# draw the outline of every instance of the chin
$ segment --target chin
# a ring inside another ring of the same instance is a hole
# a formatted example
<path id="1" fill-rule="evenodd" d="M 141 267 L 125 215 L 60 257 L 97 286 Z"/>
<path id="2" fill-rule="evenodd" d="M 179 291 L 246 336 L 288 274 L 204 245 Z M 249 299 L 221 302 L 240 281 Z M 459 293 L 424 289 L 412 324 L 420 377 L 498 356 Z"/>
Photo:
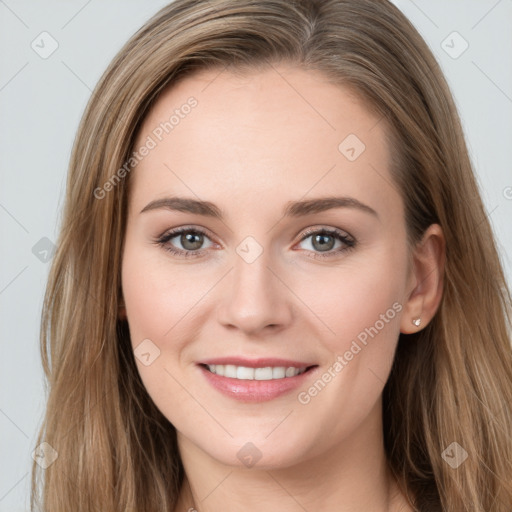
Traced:
<path id="1" fill-rule="evenodd" d="M 265 435 L 255 436 L 237 436 L 223 441 L 210 439 L 211 444 L 204 445 L 204 442 L 195 443 L 197 447 L 205 452 L 213 459 L 227 466 L 232 466 L 242 469 L 252 469 L 271 470 L 288 468 L 302 462 L 306 457 L 304 440 L 292 439 L 288 436 L 280 437 L 276 435 L 275 439 L 265 439 Z"/>

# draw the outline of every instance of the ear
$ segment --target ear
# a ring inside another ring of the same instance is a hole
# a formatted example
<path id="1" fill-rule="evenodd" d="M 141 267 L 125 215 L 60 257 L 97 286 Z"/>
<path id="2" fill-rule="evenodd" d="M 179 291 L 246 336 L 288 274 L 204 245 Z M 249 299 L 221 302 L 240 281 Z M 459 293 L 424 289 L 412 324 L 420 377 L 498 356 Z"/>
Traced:
<path id="1" fill-rule="evenodd" d="M 414 248 L 411 255 L 411 261 L 407 283 L 407 292 L 401 320 L 400 332 L 406 334 L 417 332 L 426 326 L 431 320 L 436 312 L 442 298 L 445 258 L 445 240 L 441 225 L 432 223 L 425 232 L 421 240 Z M 420 319 L 420 325 L 414 325 L 413 320 Z"/>

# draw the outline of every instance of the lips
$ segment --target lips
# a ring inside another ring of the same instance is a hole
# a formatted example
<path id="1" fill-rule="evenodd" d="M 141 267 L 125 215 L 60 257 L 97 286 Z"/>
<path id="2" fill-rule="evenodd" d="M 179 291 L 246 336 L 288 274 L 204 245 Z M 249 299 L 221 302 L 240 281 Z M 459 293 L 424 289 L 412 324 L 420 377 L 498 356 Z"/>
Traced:
<path id="1" fill-rule="evenodd" d="M 260 402 L 270 400 L 289 392 L 300 385 L 315 369 L 317 365 L 306 362 L 274 358 L 267 358 L 251 359 L 236 357 L 228 357 L 205 360 L 198 364 L 199 368 L 209 384 L 225 395 L 238 401 L 253 402 Z"/>

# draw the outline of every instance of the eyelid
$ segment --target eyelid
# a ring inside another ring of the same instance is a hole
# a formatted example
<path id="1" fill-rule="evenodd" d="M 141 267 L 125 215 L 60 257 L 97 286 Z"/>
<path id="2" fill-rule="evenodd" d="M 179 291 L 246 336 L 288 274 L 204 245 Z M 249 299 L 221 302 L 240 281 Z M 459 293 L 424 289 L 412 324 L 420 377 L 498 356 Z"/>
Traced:
<path id="1" fill-rule="evenodd" d="M 355 243 L 355 238 L 351 234 L 344 230 L 330 226 L 322 225 L 316 225 L 306 229 L 300 236 L 300 241 L 302 241 L 309 236 L 316 233 L 323 232 L 331 233 L 340 235 L 354 241 Z"/>
<path id="2" fill-rule="evenodd" d="M 220 243 L 214 241 L 215 237 L 211 234 L 209 230 L 201 226 L 197 225 L 183 225 L 178 227 L 169 229 L 167 230 L 157 237 L 157 240 L 170 239 L 184 232 L 196 232 L 204 235 L 210 239 L 211 241 L 220 245 Z"/>

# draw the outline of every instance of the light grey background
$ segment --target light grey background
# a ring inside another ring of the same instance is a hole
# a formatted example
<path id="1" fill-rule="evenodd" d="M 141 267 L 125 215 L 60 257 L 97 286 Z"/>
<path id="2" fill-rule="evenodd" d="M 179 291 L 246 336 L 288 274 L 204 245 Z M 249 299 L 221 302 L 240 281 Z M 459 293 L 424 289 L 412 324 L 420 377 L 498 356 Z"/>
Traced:
<path id="1" fill-rule="evenodd" d="M 0 310 L 2 331 L 0 358 L 0 512 L 28 511 L 31 454 L 35 447 L 35 436 L 43 412 L 45 398 L 38 343 L 40 315 L 49 262 L 44 262 L 46 238 L 55 242 L 59 226 L 67 166 L 78 123 L 93 87 L 110 61 L 123 44 L 140 25 L 168 1 L 162 0 L 120 0 L 58 1 L 0 0 L 0 252 Z M 508 280 L 512 284 L 512 232 L 510 224 L 512 211 L 512 0 L 395 0 L 397 4 L 413 22 L 430 45 L 441 64 L 456 98 L 488 214 L 494 227 Z M 52 37 L 59 46 L 48 58 L 42 58 L 31 45 L 41 53 L 51 50 Z M 470 47 L 459 55 L 467 43 Z"/>

